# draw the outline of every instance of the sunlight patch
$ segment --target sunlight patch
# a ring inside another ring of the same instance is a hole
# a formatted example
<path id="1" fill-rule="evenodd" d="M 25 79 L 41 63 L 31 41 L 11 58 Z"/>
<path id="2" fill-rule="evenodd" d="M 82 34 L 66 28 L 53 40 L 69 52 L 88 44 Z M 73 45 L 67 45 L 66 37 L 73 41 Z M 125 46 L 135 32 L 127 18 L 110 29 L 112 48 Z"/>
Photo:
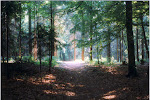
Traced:
<path id="1" fill-rule="evenodd" d="M 67 91 L 65 94 L 68 96 L 75 96 L 75 93 L 73 92 Z"/>
<path id="2" fill-rule="evenodd" d="M 113 95 L 113 93 L 116 93 L 116 90 L 112 90 L 114 91 L 110 91 L 105 94 L 104 94 L 103 98 L 106 99 L 112 99 L 116 98 L 116 95 Z"/>
<path id="3" fill-rule="evenodd" d="M 114 91 L 110 91 L 107 93 L 103 95 L 109 95 L 116 92 L 116 90 L 112 90 Z"/>
<path id="4" fill-rule="evenodd" d="M 43 90 L 44 93 L 49 94 L 59 94 L 55 91 L 47 90 Z"/>
<path id="5" fill-rule="evenodd" d="M 45 79 L 56 79 L 56 77 L 54 75 L 50 74 L 48 75 L 47 76 L 46 74 Z"/>
<path id="6" fill-rule="evenodd" d="M 116 95 L 108 95 L 110 96 L 105 96 L 102 98 L 107 99 L 112 99 L 116 98 Z"/>

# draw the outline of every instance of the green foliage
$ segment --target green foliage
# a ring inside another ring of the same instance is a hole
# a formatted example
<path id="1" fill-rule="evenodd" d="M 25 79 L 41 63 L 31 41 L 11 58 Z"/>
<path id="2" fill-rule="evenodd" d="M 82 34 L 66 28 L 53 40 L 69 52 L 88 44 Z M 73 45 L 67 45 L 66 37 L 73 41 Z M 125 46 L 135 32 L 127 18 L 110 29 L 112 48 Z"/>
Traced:
<path id="1" fill-rule="evenodd" d="M 94 59 L 98 56 L 96 55 L 101 55 L 105 53 L 108 42 L 111 43 L 117 38 L 119 38 L 119 33 L 123 30 L 124 43 L 126 46 L 124 51 L 127 55 L 127 43 L 125 29 L 126 10 L 125 7 L 126 3 L 123 1 L 77 1 L 19 1 L 12 2 L 8 1 L 2 1 L 2 30 L 2 48 L 3 50 L 2 55 L 5 59 L 7 54 L 6 49 L 8 48 L 6 47 L 7 43 L 6 36 L 6 25 L 5 18 L 7 13 L 9 17 L 9 36 L 9 56 L 18 56 L 19 48 L 19 27 L 20 23 L 19 22 L 19 15 L 21 11 L 21 31 L 22 29 L 21 36 L 22 40 L 21 41 L 21 45 L 22 61 L 25 62 L 33 63 L 34 61 L 32 56 L 22 56 L 24 55 L 28 55 L 28 47 L 27 45 L 30 40 L 34 45 L 34 38 L 29 40 L 28 31 L 28 26 L 29 22 L 28 15 L 29 11 L 28 10 L 30 7 L 31 11 L 31 24 L 32 28 L 31 31 L 36 34 L 37 38 L 38 58 L 41 57 L 42 59 L 42 65 L 49 66 L 49 57 L 44 57 L 49 55 L 49 51 L 54 50 L 49 48 L 53 43 L 51 42 L 57 42 L 57 47 L 59 47 L 61 52 L 59 53 L 65 52 L 61 49 L 65 48 L 66 52 L 65 53 L 65 60 L 68 60 L 70 58 L 69 53 L 73 57 L 73 51 L 72 47 L 73 39 L 72 35 L 75 34 L 75 38 L 74 40 L 76 43 L 76 47 L 81 48 L 89 48 L 92 44 L 93 48 L 92 52 Z M 133 25 L 136 25 L 140 26 L 141 21 L 139 17 L 143 15 L 143 21 L 146 33 L 147 39 L 149 31 L 147 27 L 149 20 L 148 16 L 149 8 L 149 1 L 132 1 L 133 7 Z M 52 66 L 56 65 L 57 58 L 53 57 Z M 86 62 L 88 62 L 91 64 L 97 64 L 97 60 L 93 60 L 94 61 L 89 62 L 89 58 Z M 53 21 L 55 22 L 54 27 L 51 22 L 51 14 L 53 17 Z M 107 61 L 100 61 L 100 64 L 107 64 Z M 113 50 L 111 54 L 114 55 L 117 53 Z M 142 39 L 143 37 L 141 34 L 138 39 Z M 85 58 L 89 56 L 88 54 L 85 54 Z M 55 29 L 51 29 L 52 25 Z M 109 64 L 113 64 L 114 60 Z M 20 57 L 15 60 L 20 60 Z M 36 62 L 39 66 L 39 61 Z M 32 37 L 35 35 L 32 33 Z M 55 38 L 59 38 L 59 41 Z M 38 43 L 40 39 L 41 43 Z M 67 46 L 64 44 L 70 44 Z M 99 50 L 95 50 L 96 47 Z M 140 34 L 142 31 L 139 31 Z M 89 39 L 92 37 L 92 40 Z M 38 48 L 41 47 L 41 50 Z M 87 53 L 87 50 L 84 52 Z M 79 50 L 75 49 L 79 52 Z M 52 12 L 51 10 L 52 7 Z"/>
<path id="2" fill-rule="evenodd" d="M 42 65 L 47 66 L 49 66 L 49 57 L 47 56 L 48 57 L 44 57 L 42 61 Z M 52 67 L 53 67 L 58 64 L 57 61 L 57 57 L 54 57 L 53 55 L 52 62 Z"/>
<path id="3" fill-rule="evenodd" d="M 23 56 L 22 59 L 23 62 L 32 63 L 34 63 L 35 62 L 33 56 Z"/>
<path id="4" fill-rule="evenodd" d="M 49 57 L 47 56 L 48 57 L 43 57 L 41 64 L 43 66 L 49 67 Z M 58 65 L 57 60 L 57 58 L 53 56 L 52 65 L 53 68 L 54 66 Z M 34 64 L 39 65 L 40 65 L 40 61 L 39 60 L 35 62 L 34 63 Z"/>

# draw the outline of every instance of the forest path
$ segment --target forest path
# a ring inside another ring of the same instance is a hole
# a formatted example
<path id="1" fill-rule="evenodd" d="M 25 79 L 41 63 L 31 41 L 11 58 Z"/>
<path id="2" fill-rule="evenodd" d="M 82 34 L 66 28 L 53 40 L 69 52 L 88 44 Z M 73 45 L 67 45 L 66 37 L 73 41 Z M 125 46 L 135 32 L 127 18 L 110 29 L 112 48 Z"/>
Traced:
<path id="1" fill-rule="evenodd" d="M 104 91 L 99 91 L 102 87 L 101 88 L 102 85 L 97 84 L 99 80 L 97 76 L 96 78 L 97 72 L 95 75 L 94 71 L 96 71 L 96 67 L 90 66 L 88 66 L 85 62 L 79 61 L 63 61 L 62 63 L 61 61 L 58 67 L 64 70 L 64 73 L 61 73 L 59 77 L 58 73 L 57 79 L 66 84 L 70 84 L 65 86 L 67 87 L 64 88 L 72 87 L 72 94 L 73 92 L 75 96 L 71 97 L 68 97 L 72 100 L 72 99 L 83 100 L 93 98 L 99 96 L 99 94 L 104 94 Z M 63 77 L 64 76 L 66 77 Z"/>
<path id="2" fill-rule="evenodd" d="M 147 67 L 138 67 L 138 69 L 139 77 L 129 79 L 125 77 L 126 73 L 127 73 L 128 67 L 126 66 L 117 66 L 118 65 L 114 66 L 115 67 L 99 65 L 101 66 L 89 66 L 85 63 L 84 62 L 70 61 L 63 61 L 65 62 L 60 62 L 59 66 L 52 67 L 52 71 L 51 75 L 48 71 L 48 67 L 46 67 L 42 66 L 42 83 L 41 80 L 40 73 L 37 73 L 33 76 L 30 75 L 29 77 L 27 73 L 20 76 L 19 76 L 12 80 L 4 80 L 2 81 L 2 85 L 3 95 L 2 93 L 3 100 L 106 100 L 110 99 L 121 100 L 125 100 L 148 99 L 149 95 L 148 96 L 149 87 L 147 74 Z M 30 65 L 32 66 L 28 66 L 29 68 L 27 72 L 33 75 L 34 71 L 39 70 L 39 66 Z M 27 67 L 27 65 L 23 65 L 26 66 L 24 67 L 23 68 Z M 21 73 L 25 73 L 24 71 Z"/>
<path id="3" fill-rule="evenodd" d="M 64 62 L 60 62 L 59 67 L 62 68 L 72 71 L 76 71 L 83 70 L 87 64 L 85 62 L 81 61 L 62 61 Z"/>

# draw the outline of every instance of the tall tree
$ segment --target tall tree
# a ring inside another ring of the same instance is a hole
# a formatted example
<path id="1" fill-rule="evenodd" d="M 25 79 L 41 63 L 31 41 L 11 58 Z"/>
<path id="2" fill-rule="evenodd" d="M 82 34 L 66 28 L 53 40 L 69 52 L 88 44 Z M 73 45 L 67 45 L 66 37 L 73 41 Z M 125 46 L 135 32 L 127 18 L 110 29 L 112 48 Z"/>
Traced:
<path id="1" fill-rule="evenodd" d="M 121 32 L 119 36 L 120 36 L 120 44 L 119 42 L 120 46 L 119 44 L 120 48 L 120 62 L 122 62 L 122 58 L 121 51 L 122 53 L 121 43 L 121 39 L 122 41 L 121 36 Z"/>
<path id="2" fill-rule="evenodd" d="M 32 43 L 31 34 L 32 36 L 31 29 L 31 5 L 29 5 L 28 8 L 29 20 L 29 43 L 28 41 L 29 45 L 29 54 L 31 57 L 32 51 Z M 30 1 L 29 3 L 31 3 Z"/>
<path id="3" fill-rule="evenodd" d="M 142 55 L 141 53 L 142 56 L 142 60 L 143 62 L 145 57 L 144 54 L 144 40 L 142 38 L 141 43 L 142 53 L 141 51 Z"/>
<path id="4" fill-rule="evenodd" d="M 53 3 L 52 5 L 53 1 L 52 0 L 50 5 L 51 13 L 50 12 L 51 16 L 50 22 L 51 24 L 50 27 L 51 25 L 50 30 L 49 39 L 50 43 L 50 47 L 49 51 L 50 49 L 49 56 L 50 56 L 49 63 L 49 70 L 51 74 L 52 60 L 53 55 L 54 57 L 54 20 L 53 16 L 54 18 L 53 13 Z"/>
<path id="5" fill-rule="evenodd" d="M 93 41 L 92 43 L 93 30 L 93 23 L 92 18 L 93 20 L 92 11 L 92 6 L 91 4 L 90 11 L 90 19 L 91 23 L 90 24 L 90 61 L 92 61 L 92 45 Z M 92 3 L 93 3 L 93 2 L 92 1 Z"/>
<path id="6" fill-rule="evenodd" d="M 22 50 L 21 43 L 21 9 L 22 11 L 21 6 L 21 2 L 19 2 L 20 4 L 20 8 L 19 6 L 20 10 L 19 8 L 20 12 L 19 16 L 20 20 L 18 21 L 20 21 L 19 26 L 19 56 L 22 60 L 21 48 Z"/>
<path id="7" fill-rule="evenodd" d="M 138 25 L 136 28 L 136 50 L 137 56 L 136 54 L 137 58 L 137 61 L 139 61 L 139 56 L 138 47 L 139 49 L 138 44 Z"/>
<path id="8" fill-rule="evenodd" d="M 107 59 L 110 64 L 111 58 L 111 46 L 110 48 L 111 44 L 110 33 L 110 29 L 108 29 L 108 33 L 107 31 L 108 34 L 107 39 L 108 43 L 107 41 Z"/>
<path id="9" fill-rule="evenodd" d="M 122 59 L 123 62 L 123 53 L 124 55 L 123 48 L 123 40 L 124 40 L 123 36 L 124 38 L 123 33 L 123 29 L 122 32 L 122 48 L 121 46 L 122 52 L 121 50 L 122 53 L 121 58 L 122 56 L 121 60 Z"/>
<path id="10" fill-rule="evenodd" d="M 37 35 L 36 34 L 37 31 L 36 31 L 36 24 L 38 24 L 36 23 L 36 16 L 37 16 L 37 8 L 36 8 L 36 4 L 35 3 L 34 12 L 36 12 L 34 13 L 34 52 L 33 53 L 34 53 L 34 60 L 37 60 Z M 36 2 L 35 2 L 36 3 Z"/>
<path id="11" fill-rule="evenodd" d="M 118 36 L 117 38 L 117 62 L 119 62 L 119 52 L 118 47 L 119 49 L 118 44 Z"/>
<path id="12" fill-rule="evenodd" d="M 9 17 L 9 12 L 10 11 L 6 10 L 6 31 L 7 39 L 6 37 L 7 41 L 7 79 L 9 79 L 10 78 L 9 73 L 9 68 L 8 70 L 9 65 L 8 64 L 9 56 L 8 52 L 9 54 L 9 25 L 8 27 L 9 23 L 10 18 L 9 20 L 10 15 Z"/>
<path id="13" fill-rule="evenodd" d="M 84 12 L 82 8 L 82 39 L 84 42 L 84 33 L 85 35 L 84 30 L 85 30 L 84 27 L 85 29 L 84 24 Z M 82 48 L 82 61 L 84 61 L 84 45 Z"/>
<path id="14" fill-rule="evenodd" d="M 76 42 L 74 41 L 74 62 L 76 59 Z M 74 35 L 74 40 L 76 39 L 75 36 L 75 32 Z"/>
<path id="15" fill-rule="evenodd" d="M 132 25 L 132 1 L 126 1 L 126 26 L 127 34 L 128 48 L 128 62 L 129 60 L 128 69 L 128 73 L 127 77 L 129 77 L 134 76 L 132 77 L 137 76 L 137 72 L 135 66 L 135 61 L 134 46 L 133 36 Z"/>

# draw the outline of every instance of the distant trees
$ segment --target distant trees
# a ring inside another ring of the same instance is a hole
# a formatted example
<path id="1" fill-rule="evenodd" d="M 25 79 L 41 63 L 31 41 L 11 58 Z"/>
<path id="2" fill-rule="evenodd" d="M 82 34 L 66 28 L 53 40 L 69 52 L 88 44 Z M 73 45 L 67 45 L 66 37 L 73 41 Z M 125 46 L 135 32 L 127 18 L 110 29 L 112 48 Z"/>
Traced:
<path id="1" fill-rule="evenodd" d="M 111 59 L 118 62 L 124 61 L 128 56 L 129 67 L 130 73 L 134 73 L 132 66 L 135 66 L 135 55 L 137 61 L 146 60 L 149 56 L 149 50 L 147 40 L 148 42 L 148 16 L 149 6 L 148 1 L 135 1 L 128 3 L 123 1 L 117 2 L 119 1 L 110 2 L 112 1 L 90 1 L 92 2 L 84 1 L 71 1 L 67 2 L 61 1 L 29 1 L 25 2 L 20 1 L 10 2 L 2 2 L 2 32 L 1 36 L 2 40 L 2 59 L 5 63 L 5 57 L 8 63 L 9 59 L 9 56 L 15 56 L 15 60 L 17 55 L 21 61 L 22 56 L 34 56 L 34 61 L 42 61 L 42 57 L 46 56 L 50 59 L 48 60 L 50 72 L 52 65 L 53 56 L 57 55 L 55 50 L 58 49 L 59 53 L 60 59 L 68 60 L 81 58 L 83 61 L 88 59 L 91 61 L 97 59 L 98 65 L 102 56 L 107 58 L 108 63 L 112 63 Z M 61 43 L 60 40 L 64 40 L 66 42 L 73 42 L 71 43 Z M 56 38 L 59 32 L 60 42 Z M 72 38 L 67 35 L 72 34 Z M 134 42 L 134 35 L 136 40 L 134 44 Z M 12 49 L 13 44 L 16 46 Z M 132 13 L 130 12 L 132 7 Z M 135 51 L 133 47 L 136 47 Z M 127 14 L 127 9 L 129 11 Z M 128 47 L 126 46 L 128 42 Z M 66 54 L 64 53 L 66 49 Z M 79 56 L 77 55 L 79 51 Z M 129 12 L 129 16 L 127 15 Z"/>
<path id="2" fill-rule="evenodd" d="M 144 18 L 147 19 L 148 17 L 147 18 L 148 14 L 149 10 L 148 11 L 149 7 L 149 2 L 147 1 L 137 1 L 139 2 L 135 1 L 131 2 L 133 3 L 133 21 L 134 19 L 133 24 L 134 26 L 138 27 L 139 32 L 138 30 L 137 34 L 140 33 L 142 34 L 136 35 L 140 37 L 136 37 L 141 40 L 140 42 L 142 50 L 141 54 L 142 56 L 142 58 L 140 59 L 145 60 L 143 59 L 147 57 L 144 57 L 145 53 L 143 52 L 145 51 L 144 48 L 144 43 L 145 45 L 146 53 L 148 60 L 149 58 L 149 53 L 148 53 L 149 51 L 148 46 L 146 40 L 147 42 L 146 33 L 144 27 L 146 28 L 148 25 L 148 20 L 144 20 Z M 141 29 L 142 31 L 139 30 Z M 138 45 L 137 46 L 138 48 Z M 137 59 L 138 61 L 138 58 Z"/>

